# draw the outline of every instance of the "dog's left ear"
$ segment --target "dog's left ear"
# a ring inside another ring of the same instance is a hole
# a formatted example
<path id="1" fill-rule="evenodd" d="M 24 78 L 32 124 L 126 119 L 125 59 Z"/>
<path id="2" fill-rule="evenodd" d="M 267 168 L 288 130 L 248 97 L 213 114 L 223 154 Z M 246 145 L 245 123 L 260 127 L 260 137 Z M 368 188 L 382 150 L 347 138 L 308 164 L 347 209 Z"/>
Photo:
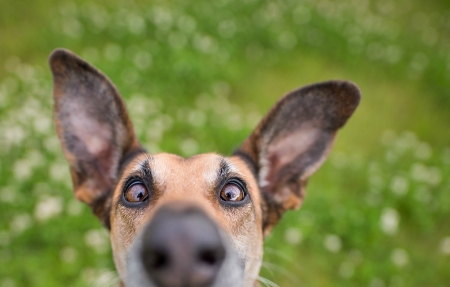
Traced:
<path id="1" fill-rule="evenodd" d="M 360 91 L 354 84 L 343 81 L 331 81 L 305 87 L 289 93 L 276 104 L 259 124 L 255 130 L 235 153 L 236 156 L 240 156 L 253 166 L 263 198 L 263 225 L 264 233 L 268 234 L 272 227 L 286 210 L 298 208 L 302 202 L 308 177 L 312 175 L 323 163 L 332 147 L 337 130 L 343 126 L 359 104 L 360 98 Z"/>
<path id="2" fill-rule="evenodd" d="M 60 139 L 65 156 L 69 162 L 75 195 L 80 200 L 88 204 L 104 224 L 108 226 L 108 202 L 117 180 L 120 164 L 132 155 L 143 150 L 136 137 L 124 104 L 117 90 L 107 77 L 95 68 L 68 50 L 57 49 L 50 55 L 49 62 L 53 74 L 54 118 L 57 132 Z"/>

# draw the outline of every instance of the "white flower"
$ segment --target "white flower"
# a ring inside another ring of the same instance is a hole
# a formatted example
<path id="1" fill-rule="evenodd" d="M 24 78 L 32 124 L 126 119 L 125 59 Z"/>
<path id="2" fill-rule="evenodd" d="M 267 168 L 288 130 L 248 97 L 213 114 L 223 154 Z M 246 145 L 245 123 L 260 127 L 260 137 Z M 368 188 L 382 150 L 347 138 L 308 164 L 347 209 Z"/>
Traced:
<path id="1" fill-rule="evenodd" d="M 292 228 L 288 228 L 285 232 L 285 241 L 292 245 L 295 245 L 300 244 L 303 238 L 302 234 L 297 228 L 291 227 Z"/>
<path id="2" fill-rule="evenodd" d="M 0 191 L 0 201 L 6 202 L 8 203 L 12 203 L 16 200 L 17 196 L 17 191 L 16 191 L 12 188 L 9 186 L 5 186 L 7 187 L 3 187 Z"/>
<path id="3" fill-rule="evenodd" d="M 69 215 L 74 216 L 80 215 L 83 210 L 83 204 L 77 200 L 75 199 L 74 199 L 69 202 L 67 207 L 67 211 Z"/>
<path id="4" fill-rule="evenodd" d="M 442 154 L 442 160 L 446 165 L 450 164 L 450 148 L 446 148 L 446 150 L 445 148 Z"/>
<path id="5" fill-rule="evenodd" d="M 180 49 L 186 46 L 188 39 L 186 35 L 184 33 L 180 32 L 171 32 L 168 37 L 168 41 L 169 43 L 173 48 Z"/>
<path id="6" fill-rule="evenodd" d="M 47 117 L 42 116 L 37 118 L 33 121 L 34 129 L 42 135 L 44 135 L 48 133 L 50 131 L 52 131 L 52 127 L 50 119 Z"/>
<path id="7" fill-rule="evenodd" d="M 145 51 L 140 51 L 135 55 L 133 60 L 136 67 L 141 70 L 145 70 L 151 66 L 152 62 L 152 56 L 149 52 Z"/>
<path id="8" fill-rule="evenodd" d="M 186 15 L 183 15 L 178 18 L 177 25 L 179 29 L 187 33 L 191 33 L 195 31 L 197 24 L 195 19 L 190 16 Z"/>
<path id="9" fill-rule="evenodd" d="M 295 34 L 289 31 L 284 31 L 286 32 L 281 33 L 278 40 L 281 47 L 288 50 L 294 48 L 297 43 L 297 38 Z"/>
<path id="10" fill-rule="evenodd" d="M 393 193 L 394 193 L 399 196 L 402 196 L 406 194 L 408 190 L 409 184 L 408 180 L 405 177 L 401 176 L 396 176 L 392 179 L 390 187 Z"/>
<path id="11" fill-rule="evenodd" d="M 216 40 L 215 39 L 211 37 L 206 35 L 196 34 L 193 40 L 193 44 L 195 48 L 201 52 L 205 53 L 209 53 L 211 54 L 215 52 L 218 48 L 218 44 Z"/>
<path id="12" fill-rule="evenodd" d="M 190 138 L 183 140 L 180 145 L 181 152 L 186 156 L 191 156 L 198 152 L 199 146 L 197 141 L 191 138 Z"/>
<path id="13" fill-rule="evenodd" d="M 200 127 L 205 125 L 206 120 L 206 116 L 205 113 L 199 110 L 192 110 L 188 113 L 187 118 L 188 122 L 192 125 L 196 127 Z"/>
<path id="14" fill-rule="evenodd" d="M 448 237 L 444 237 L 441 242 L 440 247 L 441 252 L 445 255 L 450 255 L 450 236 L 446 236 Z"/>
<path id="15" fill-rule="evenodd" d="M 105 46 L 104 51 L 105 58 L 109 60 L 110 61 L 114 61 L 118 60 L 121 57 L 122 53 L 122 47 L 114 43 L 110 43 Z"/>
<path id="16" fill-rule="evenodd" d="M 423 143 L 423 142 L 417 145 L 415 152 L 415 156 L 419 159 L 428 159 L 430 158 L 432 154 L 432 150 L 431 146 L 427 143 Z"/>
<path id="17" fill-rule="evenodd" d="M 108 249 L 109 248 L 108 235 L 105 230 L 101 229 L 97 230 L 93 229 L 86 232 L 85 237 L 85 241 L 86 245 L 92 248 L 99 253 L 105 253 Z"/>
<path id="18" fill-rule="evenodd" d="M 55 162 L 50 166 L 50 170 L 49 171 L 51 179 L 55 181 L 69 181 L 69 168 L 67 163 L 63 162 Z"/>
<path id="19" fill-rule="evenodd" d="M 62 24 L 62 29 L 65 34 L 69 36 L 74 38 L 78 38 L 82 35 L 84 31 L 84 27 L 82 25 L 77 19 L 70 17 L 69 18 L 65 18 Z"/>
<path id="20" fill-rule="evenodd" d="M 145 20 L 141 17 L 135 14 L 128 14 L 126 19 L 128 28 L 131 33 L 138 35 L 138 34 L 142 34 L 145 29 Z"/>
<path id="21" fill-rule="evenodd" d="M 431 185 L 435 186 L 441 183 L 442 179 L 442 177 L 440 169 L 437 167 L 430 167 L 428 170 L 428 180 L 427 180 Z"/>
<path id="22" fill-rule="evenodd" d="M 153 21 L 158 28 L 162 30 L 167 31 L 171 28 L 173 21 L 173 17 L 171 13 L 171 11 L 167 10 L 166 9 L 161 7 L 158 7 L 154 9 L 153 14 Z"/>
<path id="23" fill-rule="evenodd" d="M 118 282 L 118 277 L 116 273 L 116 272 L 106 269 L 100 269 L 98 270 L 90 268 L 86 268 L 81 271 L 81 275 L 82 277 L 86 282 L 88 286 L 100 287 L 108 287 L 117 286 Z"/>
<path id="24" fill-rule="evenodd" d="M 30 227 L 32 222 L 31 219 L 30 215 L 26 213 L 25 213 L 17 215 L 13 218 L 10 224 L 10 228 L 15 234 L 19 234 L 21 233 Z"/>
<path id="25" fill-rule="evenodd" d="M 237 30 L 237 27 L 235 21 L 231 19 L 232 20 L 225 20 L 219 23 L 218 31 L 221 37 L 226 38 L 230 38 L 234 36 Z"/>
<path id="26" fill-rule="evenodd" d="M 14 170 L 14 174 L 16 179 L 20 180 L 20 181 L 28 179 L 31 175 L 32 169 L 32 167 L 29 161 L 25 159 L 23 159 L 15 162 L 13 170 Z"/>
<path id="27" fill-rule="evenodd" d="M 34 215 L 36 219 L 40 221 L 44 221 L 56 216 L 60 214 L 62 210 L 63 201 L 61 197 L 46 197 L 37 203 L 34 211 Z"/>
<path id="28" fill-rule="evenodd" d="M 0 286 L 5 287 L 13 287 L 17 286 L 15 281 L 11 278 L 7 277 L 5 278 L 3 278 L 0 282 Z"/>
<path id="29" fill-rule="evenodd" d="M 334 152 L 331 158 L 332 162 L 337 169 L 342 168 L 346 166 L 348 162 L 348 159 L 347 155 L 343 152 L 336 152 L 335 154 Z"/>
<path id="30" fill-rule="evenodd" d="M 326 249 L 333 253 L 336 253 L 340 251 L 342 247 L 342 242 L 339 236 L 332 234 L 330 234 L 326 236 L 324 240 L 324 245 Z"/>
<path id="31" fill-rule="evenodd" d="M 409 256 L 406 250 L 398 248 L 396 249 L 394 249 L 391 255 L 391 259 L 393 263 L 399 267 L 403 267 L 409 263 Z"/>
<path id="32" fill-rule="evenodd" d="M 417 181 L 427 182 L 428 183 L 434 186 L 440 184 L 442 180 L 442 176 L 441 171 L 438 167 L 428 167 L 420 163 L 415 163 L 411 168 L 411 176 Z"/>
<path id="33" fill-rule="evenodd" d="M 346 261 L 342 263 L 341 264 L 338 271 L 340 276 L 344 278 L 350 278 L 353 276 L 355 269 L 355 267 L 353 263 Z"/>
<path id="34" fill-rule="evenodd" d="M 392 208 L 385 208 L 382 213 L 380 222 L 382 231 L 389 235 L 394 235 L 397 231 L 400 219 L 400 215 L 397 210 L 396 210 Z"/>
<path id="35" fill-rule="evenodd" d="M 76 258 L 78 253 L 76 249 L 72 247 L 64 247 L 60 252 L 60 256 L 62 261 L 69 263 L 74 262 Z"/>
<path id="36" fill-rule="evenodd" d="M 426 181 L 428 177 L 428 170 L 426 166 L 424 164 L 420 163 L 416 163 L 412 165 L 411 170 L 411 175 L 414 180 L 419 181 Z"/>
<path id="37" fill-rule="evenodd" d="M 369 285 L 369 287 L 385 287 L 386 285 L 384 281 L 380 278 L 376 278 L 372 279 Z"/>

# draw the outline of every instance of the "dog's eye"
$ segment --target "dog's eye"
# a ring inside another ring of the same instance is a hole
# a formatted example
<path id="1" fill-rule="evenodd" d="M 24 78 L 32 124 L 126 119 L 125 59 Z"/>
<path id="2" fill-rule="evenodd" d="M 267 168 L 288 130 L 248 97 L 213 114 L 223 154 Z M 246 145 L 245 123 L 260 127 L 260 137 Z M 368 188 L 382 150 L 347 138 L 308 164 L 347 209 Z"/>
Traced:
<path id="1" fill-rule="evenodd" d="M 227 183 L 222 189 L 220 193 L 220 196 L 222 200 L 226 201 L 237 202 L 241 201 L 245 198 L 245 194 L 241 187 L 233 183 Z"/>
<path id="2" fill-rule="evenodd" d="M 147 199 L 149 194 L 147 189 L 143 184 L 139 183 L 135 183 L 128 188 L 125 194 L 125 198 L 127 201 L 132 203 L 141 202 Z"/>

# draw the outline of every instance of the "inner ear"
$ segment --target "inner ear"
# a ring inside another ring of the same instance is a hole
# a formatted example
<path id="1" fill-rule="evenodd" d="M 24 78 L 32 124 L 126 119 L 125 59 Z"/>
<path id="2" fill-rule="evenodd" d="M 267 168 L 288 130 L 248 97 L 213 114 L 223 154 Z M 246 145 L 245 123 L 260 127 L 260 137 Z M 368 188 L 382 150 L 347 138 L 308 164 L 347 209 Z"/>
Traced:
<path id="1" fill-rule="evenodd" d="M 279 100 L 237 151 L 235 155 L 242 156 L 251 161 L 255 168 L 260 189 L 265 200 L 263 208 L 266 212 L 265 221 L 265 231 L 269 230 L 272 225 L 276 223 L 284 211 L 297 208 L 301 205 L 304 195 L 307 180 L 322 164 L 331 150 L 337 130 L 343 126 L 359 104 L 360 98 L 360 91 L 354 84 L 343 81 L 331 81 L 305 87 L 291 92 Z"/>
<path id="2" fill-rule="evenodd" d="M 117 180 L 119 165 L 123 158 L 142 149 L 135 135 L 134 130 L 121 97 L 111 81 L 98 70 L 71 52 L 63 49 L 57 49 L 50 55 L 49 62 L 53 75 L 54 87 L 53 91 L 54 99 L 54 120 L 64 153 L 70 165 L 75 195 L 79 199 L 92 207 L 94 211 L 98 209 L 99 202 L 104 202 L 105 196 L 112 191 Z"/>
<path id="3" fill-rule="evenodd" d="M 279 190 L 281 184 L 289 181 L 306 180 L 322 163 L 325 159 L 327 155 L 336 133 L 332 131 L 330 132 L 307 126 L 300 126 L 297 130 L 275 140 L 269 144 L 265 150 L 263 150 L 260 159 L 260 163 L 259 182 L 261 187 L 268 192 L 276 195 L 276 191 Z M 300 193 L 298 197 L 302 198 L 304 196 Z"/>

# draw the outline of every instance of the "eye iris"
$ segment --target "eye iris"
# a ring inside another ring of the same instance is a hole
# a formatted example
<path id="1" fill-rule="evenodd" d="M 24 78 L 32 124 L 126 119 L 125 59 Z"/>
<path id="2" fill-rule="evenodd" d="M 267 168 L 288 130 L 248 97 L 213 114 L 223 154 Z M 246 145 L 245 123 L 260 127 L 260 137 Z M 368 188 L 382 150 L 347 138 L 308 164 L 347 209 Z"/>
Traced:
<path id="1" fill-rule="evenodd" d="M 139 202 L 143 201 L 147 198 L 148 194 L 148 192 L 146 188 L 141 184 L 133 184 L 127 191 L 125 197 L 127 201 L 132 202 Z"/>
<path id="2" fill-rule="evenodd" d="M 244 194 L 240 187 L 234 184 L 228 184 L 224 186 L 221 192 L 221 196 L 223 200 L 228 201 L 239 201 L 243 200 L 244 196 Z"/>

